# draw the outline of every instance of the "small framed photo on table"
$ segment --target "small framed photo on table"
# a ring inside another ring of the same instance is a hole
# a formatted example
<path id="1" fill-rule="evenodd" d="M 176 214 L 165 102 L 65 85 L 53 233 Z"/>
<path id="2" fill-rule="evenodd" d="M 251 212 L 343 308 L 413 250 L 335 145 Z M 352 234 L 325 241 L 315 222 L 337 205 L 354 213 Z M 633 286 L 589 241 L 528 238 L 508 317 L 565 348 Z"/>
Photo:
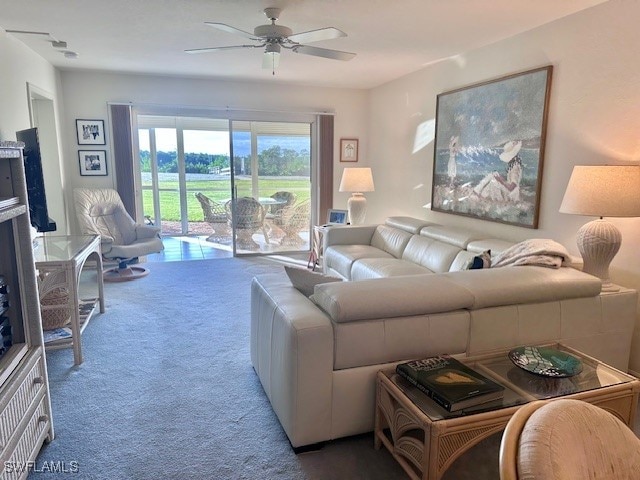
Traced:
<path id="1" fill-rule="evenodd" d="M 79 145 L 104 145 L 106 144 L 104 128 L 104 120 L 98 120 L 76 119 L 77 139 Z"/>
<path id="2" fill-rule="evenodd" d="M 340 162 L 358 162 L 358 139 L 340 139 Z"/>
<path id="3" fill-rule="evenodd" d="M 329 209 L 327 215 L 327 224 L 334 225 L 346 225 L 347 221 L 347 210 Z"/>
<path id="4" fill-rule="evenodd" d="M 106 151 L 102 150 L 78 150 L 79 159 L 80 175 L 83 176 L 106 176 L 107 172 Z"/>

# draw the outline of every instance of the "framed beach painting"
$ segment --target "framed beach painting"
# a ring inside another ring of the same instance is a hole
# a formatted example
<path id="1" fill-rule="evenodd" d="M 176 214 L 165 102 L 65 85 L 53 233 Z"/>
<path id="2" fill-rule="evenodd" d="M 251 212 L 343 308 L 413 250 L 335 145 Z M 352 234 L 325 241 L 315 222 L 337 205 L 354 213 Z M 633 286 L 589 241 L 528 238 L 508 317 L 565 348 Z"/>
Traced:
<path id="1" fill-rule="evenodd" d="M 538 222 L 545 139 L 552 66 L 547 66 L 443 93 L 437 96 L 436 127 L 432 183 L 432 210 L 530 228 L 537 228 Z"/>

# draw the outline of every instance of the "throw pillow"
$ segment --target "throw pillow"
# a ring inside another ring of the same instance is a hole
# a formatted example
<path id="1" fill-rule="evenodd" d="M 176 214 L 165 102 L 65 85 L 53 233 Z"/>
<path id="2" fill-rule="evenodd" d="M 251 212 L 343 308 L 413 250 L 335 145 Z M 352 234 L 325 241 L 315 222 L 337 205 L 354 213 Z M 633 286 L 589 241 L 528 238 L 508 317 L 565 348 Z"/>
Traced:
<path id="1" fill-rule="evenodd" d="M 339 278 L 324 275 L 319 273 L 312 272 L 306 269 L 285 266 L 284 269 L 293 286 L 306 296 L 309 297 L 313 294 L 315 285 L 332 282 L 343 281 Z"/>
<path id="2" fill-rule="evenodd" d="M 487 250 L 479 255 L 475 256 L 469 263 L 467 267 L 468 270 L 477 269 L 490 268 L 491 264 L 491 250 Z"/>

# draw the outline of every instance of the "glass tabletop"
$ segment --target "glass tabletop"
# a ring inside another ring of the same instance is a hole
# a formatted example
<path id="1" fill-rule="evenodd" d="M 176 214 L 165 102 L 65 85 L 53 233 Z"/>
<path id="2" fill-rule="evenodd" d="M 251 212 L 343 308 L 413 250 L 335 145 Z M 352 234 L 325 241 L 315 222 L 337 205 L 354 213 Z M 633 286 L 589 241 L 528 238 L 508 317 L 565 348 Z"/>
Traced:
<path id="1" fill-rule="evenodd" d="M 37 237 L 34 241 L 34 248 L 33 253 L 36 264 L 42 262 L 49 262 L 68 261 L 72 260 L 92 242 L 98 236 L 94 235 L 72 235 L 68 236 L 45 236 Z"/>
<path id="2" fill-rule="evenodd" d="M 450 412 L 441 407 L 422 392 L 392 370 L 383 371 L 385 375 L 424 413 L 433 420 L 453 418 L 520 405 L 536 400 L 541 400 L 573 394 L 631 382 L 634 378 L 599 361 L 561 344 L 546 345 L 568 353 L 581 360 L 583 367 L 582 371 L 574 376 L 561 378 L 547 377 L 529 372 L 515 365 L 508 357 L 508 351 L 480 357 L 455 357 L 468 366 L 505 387 L 503 398 L 458 411 Z"/>

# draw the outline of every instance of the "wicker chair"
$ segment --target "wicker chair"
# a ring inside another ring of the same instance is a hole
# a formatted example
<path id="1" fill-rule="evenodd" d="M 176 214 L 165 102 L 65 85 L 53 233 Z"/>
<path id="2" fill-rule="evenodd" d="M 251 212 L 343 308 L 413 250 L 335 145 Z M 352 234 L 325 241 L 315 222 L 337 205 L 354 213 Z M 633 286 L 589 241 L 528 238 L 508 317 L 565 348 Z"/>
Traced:
<path id="1" fill-rule="evenodd" d="M 520 408 L 509 421 L 503 435 L 500 450 L 500 480 L 521 480 L 576 479 L 585 480 L 606 479 L 627 480 L 638 479 L 640 470 L 640 441 L 631 429 L 611 413 L 597 406 L 574 399 L 560 399 L 556 400 L 532 402 Z"/>
<path id="2" fill-rule="evenodd" d="M 282 223 L 281 227 L 285 234 L 281 241 L 281 245 L 297 246 L 303 244 L 304 240 L 299 235 L 300 232 L 309 231 L 310 227 L 310 200 L 304 200 L 296 204 L 284 208 L 282 212 Z"/>
<path id="3" fill-rule="evenodd" d="M 229 225 L 233 225 L 235 229 L 239 248 L 256 249 L 259 245 L 253 241 L 252 236 L 257 230 L 261 230 L 264 236 L 266 244 L 269 244 L 269 239 L 267 231 L 265 227 L 265 217 L 266 213 L 264 208 L 258 201 L 251 197 L 240 197 L 235 200 L 235 208 L 233 204 L 233 200 L 229 200 L 225 205 L 225 209 Z"/>
<path id="4" fill-rule="evenodd" d="M 267 218 L 272 220 L 274 224 L 278 225 L 282 225 L 282 214 L 285 208 L 289 207 L 295 203 L 297 199 L 297 195 L 295 193 L 286 191 L 279 191 L 270 196 L 279 203 L 272 205 L 270 205 L 270 209 L 267 215 Z"/>
<path id="5" fill-rule="evenodd" d="M 213 234 L 208 237 L 206 240 L 219 243 L 225 240 L 230 240 L 231 236 L 226 209 L 224 204 L 215 201 L 198 191 L 195 195 L 202 208 L 205 222 L 209 223 L 213 229 Z"/>

